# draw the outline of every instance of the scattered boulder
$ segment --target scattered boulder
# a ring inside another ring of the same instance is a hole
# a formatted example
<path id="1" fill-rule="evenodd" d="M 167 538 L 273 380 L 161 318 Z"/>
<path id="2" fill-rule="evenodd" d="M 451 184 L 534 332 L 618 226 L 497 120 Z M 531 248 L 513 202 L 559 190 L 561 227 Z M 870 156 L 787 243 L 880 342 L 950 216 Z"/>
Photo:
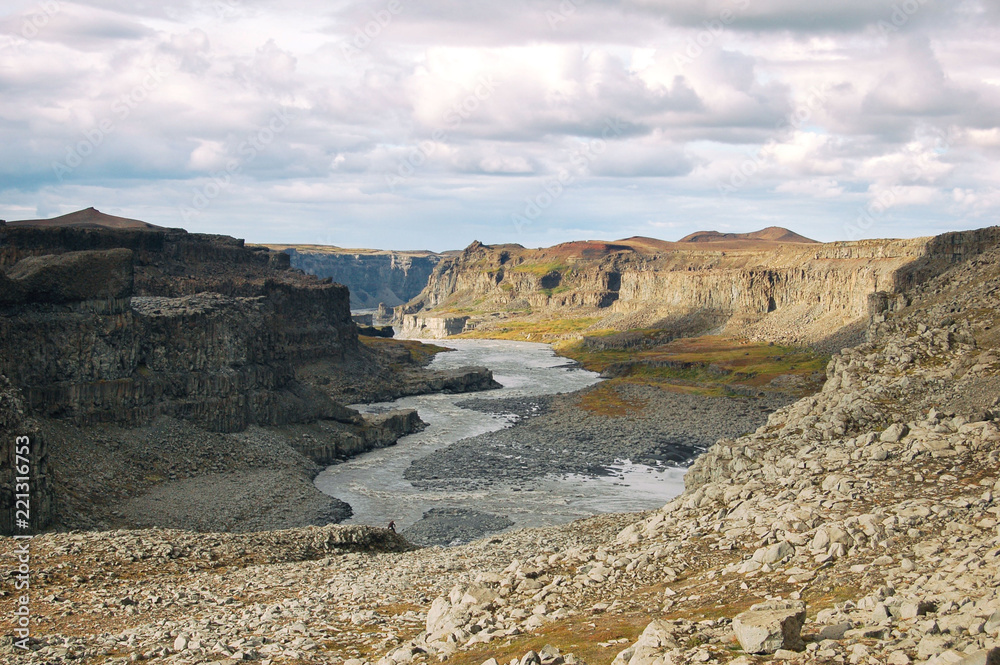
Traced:
<path id="1" fill-rule="evenodd" d="M 738 615 L 733 621 L 733 630 L 743 650 L 748 653 L 761 654 L 765 653 L 772 654 L 779 649 L 800 650 L 805 647 L 800 635 L 806 616 L 806 604 L 801 601 L 769 601 L 753 605 L 749 610 Z"/>
<path id="2" fill-rule="evenodd" d="M 909 433 L 909 429 L 907 425 L 902 423 L 894 423 L 881 433 L 880 437 L 880 441 L 886 443 L 897 443 Z"/>

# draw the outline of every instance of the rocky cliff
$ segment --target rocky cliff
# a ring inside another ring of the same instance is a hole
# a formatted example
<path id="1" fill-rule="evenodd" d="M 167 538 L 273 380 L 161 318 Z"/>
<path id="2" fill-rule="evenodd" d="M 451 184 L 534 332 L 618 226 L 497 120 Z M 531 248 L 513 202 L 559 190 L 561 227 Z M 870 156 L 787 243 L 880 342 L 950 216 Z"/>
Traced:
<path id="1" fill-rule="evenodd" d="M 86 479 L 104 476 L 98 468 L 81 467 L 76 473 L 64 473 L 73 453 L 65 443 L 98 424 L 140 429 L 164 419 L 184 421 L 206 432 L 235 433 L 254 425 L 283 426 L 329 422 L 320 444 L 296 439 L 286 444 L 321 463 L 387 444 L 422 426 L 413 411 L 369 418 L 339 405 L 322 385 L 301 379 L 303 365 L 323 361 L 330 374 L 350 377 L 378 364 L 375 351 L 361 346 L 351 317 L 347 288 L 291 269 L 288 255 L 248 246 L 234 238 L 187 233 L 108 216 L 91 209 L 52 220 L 0 223 L 0 373 L 6 383 L 0 404 L 4 446 L 23 434 L 37 443 L 31 482 L 34 526 L 46 525 L 60 509 L 49 479 L 59 476 L 63 498 L 94 490 L 81 487 Z M 44 443 L 57 430 L 60 459 L 49 459 Z M 4 506 L 2 533 L 11 533 L 10 506 Z M 106 451 L 96 450 L 87 459 L 100 460 Z M 12 479 L 4 475 L 0 484 L 7 489 Z M 140 477 L 132 487 L 149 485 Z"/>
<path id="2" fill-rule="evenodd" d="M 590 318 L 590 330 L 662 327 L 695 314 L 710 327 L 724 327 L 725 331 L 754 339 L 811 345 L 828 339 L 837 331 L 862 329 L 873 313 L 904 305 L 901 292 L 995 245 L 1000 239 L 1000 229 L 990 229 L 909 240 L 870 240 L 821 244 L 804 239 L 789 243 L 787 234 L 744 237 L 696 234 L 694 241 L 671 243 L 645 238 L 632 238 L 616 242 L 575 242 L 533 251 L 516 245 L 488 246 L 475 242 L 456 257 L 441 260 L 431 276 L 427 287 L 416 299 L 396 310 L 397 322 L 425 336 L 441 336 L 460 327 L 439 322 L 469 316 L 460 329 L 497 330 L 517 319 Z"/>
<path id="3" fill-rule="evenodd" d="M 194 237 L 179 231 L 127 231 L 62 228 L 0 227 L 0 255 L 7 274 L 0 279 L 0 336 L 4 346 L 0 369 L 23 392 L 28 408 L 38 415 L 70 419 L 81 425 L 104 421 L 136 426 L 164 414 L 187 418 L 215 431 L 238 431 L 251 423 L 276 424 L 335 416 L 339 410 L 322 393 L 295 381 L 295 364 L 318 357 L 342 358 L 358 351 L 357 331 L 350 318 L 346 288 L 286 271 L 285 259 L 245 247 L 233 239 Z"/>
<path id="4" fill-rule="evenodd" d="M 375 309 L 382 303 L 391 308 L 400 305 L 417 296 L 424 288 L 434 268 L 443 256 L 431 252 L 415 251 L 386 251 L 342 249 L 334 247 L 299 245 L 295 246 L 269 245 L 271 249 L 288 253 L 292 267 L 322 278 L 331 278 L 336 282 L 347 286 L 351 295 L 351 307 L 355 309 Z"/>

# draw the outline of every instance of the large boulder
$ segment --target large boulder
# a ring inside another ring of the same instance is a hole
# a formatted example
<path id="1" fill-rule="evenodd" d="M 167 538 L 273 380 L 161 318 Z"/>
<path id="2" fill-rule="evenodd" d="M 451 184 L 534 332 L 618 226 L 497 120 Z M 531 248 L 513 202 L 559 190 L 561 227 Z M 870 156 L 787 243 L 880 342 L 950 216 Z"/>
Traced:
<path id="1" fill-rule="evenodd" d="M 672 665 L 682 661 L 682 653 L 674 636 L 675 627 L 668 622 L 661 620 L 654 620 L 648 625 L 635 643 L 618 654 L 611 665 Z"/>
<path id="2" fill-rule="evenodd" d="M 801 650 L 804 646 L 801 636 L 801 630 L 806 617 L 806 604 L 801 601 L 770 601 L 753 605 L 749 610 L 738 615 L 733 622 L 733 630 L 744 652 L 758 654 L 775 652 L 780 649 L 791 650 Z"/>

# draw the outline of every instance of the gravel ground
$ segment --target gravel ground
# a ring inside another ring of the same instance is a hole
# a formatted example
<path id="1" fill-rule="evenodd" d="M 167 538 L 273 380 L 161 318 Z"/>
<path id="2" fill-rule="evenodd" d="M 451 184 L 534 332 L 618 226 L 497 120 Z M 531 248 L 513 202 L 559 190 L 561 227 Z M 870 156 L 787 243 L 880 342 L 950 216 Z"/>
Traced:
<path id="1" fill-rule="evenodd" d="M 348 504 L 321 493 L 311 481 L 322 468 L 296 451 L 281 429 L 252 426 L 243 432 L 231 434 L 212 433 L 173 418 L 163 417 L 144 427 L 130 429 L 113 426 L 75 427 L 59 421 L 46 421 L 44 426 L 50 449 L 60 525 L 72 529 L 157 527 L 205 531 L 248 531 L 299 527 L 342 521 L 352 514 Z"/>
<path id="2" fill-rule="evenodd" d="M 652 465 L 687 465 L 697 455 L 720 438 L 738 436 L 752 431 L 766 422 L 768 414 L 795 400 L 781 395 L 771 395 L 761 398 L 718 398 L 672 393 L 648 386 L 624 384 L 614 388 L 621 399 L 638 407 L 618 416 L 600 415 L 580 408 L 581 398 L 596 387 L 566 395 L 496 400 L 474 399 L 463 402 L 463 406 L 493 413 L 512 413 L 518 422 L 511 428 L 466 439 L 414 462 L 404 475 L 416 486 L 431 489 L 457 489 L 474 482 L 478 485 L 498 483 L 531 485 L 533 481 L 550 474 L 605 474 L 617 459 Z"/>
<path id="3" fill-rule="evenodd" d="M 488 534 L 501 531 L 510 527 L 514 524 L 508 517 L 459 508 L 434 508 L 424 513 L 422 519 L 401 533 L 409 542 L 422 546 L 454 546 L 469 543 Z"/>

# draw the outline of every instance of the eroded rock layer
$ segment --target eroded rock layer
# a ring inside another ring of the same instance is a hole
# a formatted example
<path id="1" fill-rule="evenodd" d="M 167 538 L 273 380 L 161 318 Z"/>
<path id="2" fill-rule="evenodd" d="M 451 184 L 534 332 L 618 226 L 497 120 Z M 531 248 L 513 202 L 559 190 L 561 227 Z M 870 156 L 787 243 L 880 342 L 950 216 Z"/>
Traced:
<path id="1" fill-rule="evenodd" d="M 1000 229 L 993 228 L 911 240 L 869 240 L 836 243 L 792 242 L 742 238 L 671 243 L 638 238 L 615 242 L 576 242 L 533 251 L 517 245 L 488 246 L 475 242 L 456 257 L 443 259 L 436 267 L 424 292 L 395 313 L 406 334 L 438 337 L 478 328 L 491 331 L 519 318 L 593 318 L 592 329 L 669 326 L 671 321 L 696 314 L 708 325 L 751 338 L 797 344 L 816 343 L 852 326 L 860 331 L 872 314 L 905 305 L 899 296 L 906 290 L 997 244 Z"/>

